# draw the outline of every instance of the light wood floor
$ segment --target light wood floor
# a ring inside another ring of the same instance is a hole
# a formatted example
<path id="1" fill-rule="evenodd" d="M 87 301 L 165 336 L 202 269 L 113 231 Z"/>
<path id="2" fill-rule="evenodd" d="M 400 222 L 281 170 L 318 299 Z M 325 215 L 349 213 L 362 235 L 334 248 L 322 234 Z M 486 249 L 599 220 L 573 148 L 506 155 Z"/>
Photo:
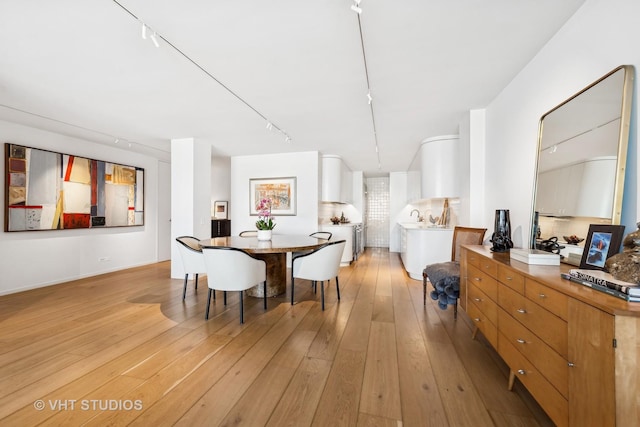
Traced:
<path id="1" fill-rule="evenodd" d="M 506 391 L 508 369 L 480 336 L 472 340 L 469 320 L 463 312 L 454 322 L 452 310 L 443 311 L 431 300 L 423 307 L 421 282 L 408 278 L 397 254 L 369 247 L 358 261 L 340 271 L 341 301 L 337 303 L 334 281 L 326 291 L 326 310 L 321 312 L 318 297 L 311 292 L 309 281 L 296 283 L 297 304 L 291 307 L 286 296 L 269 299 L 268 312 L 264 312 L 261 300 L 245 296 L 245 325 L 239 325 L 238 295 L 230 296 L 226 308 L 219 293 L 208 322 L 204 318 L 207 291 L 206 278 L 201 278 L 197 293 L 190 281 L 186 300 L 182 302 L 182 280 L 169 279 L 170 265 L 166 262 L 0 297 L 0 426 L 57 425 L 122 425 L 159 426 L 163 425 L 330 426 L 536 426 L 552 424 L 520 386 L 518 392 Z"/>

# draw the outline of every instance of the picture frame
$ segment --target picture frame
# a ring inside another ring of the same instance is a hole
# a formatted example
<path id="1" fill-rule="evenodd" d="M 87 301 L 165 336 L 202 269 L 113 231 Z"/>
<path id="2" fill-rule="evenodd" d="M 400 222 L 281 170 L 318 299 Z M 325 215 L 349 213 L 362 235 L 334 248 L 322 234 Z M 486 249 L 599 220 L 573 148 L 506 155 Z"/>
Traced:
<path id="1" fill-rule="evenodd" d="M 617 254 L 619 251 L 622 240 L 625 227 L 624 225 L 609 225 L 591 224 L 586 238 L 580 265 L 580 269 L 604 270 L 606 260 L 611 256 Z"/>
<path id="2" fill-rule="evenodd" d="M 214 204 L 214 218 L 217 219 L 228 219 L 228 201 L 215 201 Z"/>
<path id="3" fill-rule="evenodd" d="M 296 177 L 277 177 L 273 178 L 251 178 L 249 182 L 250 187 L 249 198 L 250 215 L 257 216 L 260 199 L 271 199 L 271 214 L 277 216 L 295 216 L 297 213 L 296 204 L 297 206 L 297 198 Z"/>
<path id="4" fill-rule="evenodd" d="M 145 225 L 145 168 L 11 143 L 5 143 L 5 188 L 4 232 L 13 232 L 121 227 L 137 227 Z"/>

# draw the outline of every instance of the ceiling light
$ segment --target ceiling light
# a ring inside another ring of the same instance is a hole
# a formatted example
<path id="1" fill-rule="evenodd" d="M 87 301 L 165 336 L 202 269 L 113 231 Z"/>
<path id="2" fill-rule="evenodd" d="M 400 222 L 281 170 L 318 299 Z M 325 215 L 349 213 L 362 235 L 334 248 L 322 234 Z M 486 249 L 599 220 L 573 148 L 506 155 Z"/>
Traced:
<path id="1" fill-rule="evenodd" d="M 146 32 L 147 28 L 145 24 L 143 22 L 142 24 L 141 37 L 146 40 L 147 39 L 147 35 Z"/>
<path id="2" fill-rule="evenodd" d="M 268 130 L 272 130 L 273 126 L 270 122 L 267 122 L 266 125 L 266 129 Z"/>
<path id="3" fill-rule="evenodd" d="M 362 0 L 354 0 L 354 1 L 358 6 L 360 4 Z"/>
<path id="4" fill-rule="evenodd" d="M 116 138 L 114 141 L 115 144 L 118 144 L 119 140 L 119 138 Z"/>
<path id="5" fill-rule="evenodd" d="M 363 13 L 362 12 L 362 8 L 359 7 L 355 4 L 354 3 L 351 7 L 351 11 L 352 10 L 358 13 L 359 14 Z"/>
<path id="6" fill-rule="evenodd" d="M 370 91 L 368 91 L 367 95 L 368 101 L 369 106 L 372 102 L 372 95 L 371 97 Z"/>
<path id="7" fill-rule="evenodd" d="M 150 35 L 151 39 L 153 42 L 156 48 L 160 47 L 156 37 L 156 33 L 154 30 L 153 34 Z"/>

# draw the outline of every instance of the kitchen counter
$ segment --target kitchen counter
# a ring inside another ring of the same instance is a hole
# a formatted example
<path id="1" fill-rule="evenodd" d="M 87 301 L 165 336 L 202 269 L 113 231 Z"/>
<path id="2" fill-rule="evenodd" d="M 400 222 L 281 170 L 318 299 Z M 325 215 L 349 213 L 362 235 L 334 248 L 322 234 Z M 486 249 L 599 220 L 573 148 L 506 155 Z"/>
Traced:
<path id="1" fill-rule="evenodd" d="M 339 240 L 345 240 L 346 242 L 345 248 L 341 260 L 341 266 L 348 266 L 354 259 L 354 226 L 362 224 L 360 223 L 352 223 L 348 223 L 332 224 L 334 223 L 323 224 L 319 225 L 320 231 L 327 231 L 332 233 L 332 241 Z"/>
<path id="2" fill-rule="evenodd" d="M 408 275 L 413 279 L 422 280 L 422 272 L 426 265 L 441 262 L 451 261 L 451 256 L 453 233 L 453 228 L 449 228 L 434 226 L 430 224 L 419 222 L 411 223 L 398 223 L 402 228 L 402 235 L 401 258 Z"/>

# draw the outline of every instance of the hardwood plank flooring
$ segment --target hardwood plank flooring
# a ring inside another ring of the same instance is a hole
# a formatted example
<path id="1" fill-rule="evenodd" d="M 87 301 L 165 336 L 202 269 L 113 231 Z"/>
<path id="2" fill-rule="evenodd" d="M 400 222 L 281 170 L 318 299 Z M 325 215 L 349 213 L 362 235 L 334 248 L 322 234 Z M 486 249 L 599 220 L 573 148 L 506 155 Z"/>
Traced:
<path id="1" fill-rule="evenodd" d="M 553 425 L 525 390 L 516 383 L 515 392 L 507 390 L 508 368 L 482 336 L 471 339 L 471 322 L 462 310 L 454 321 L 452 310 L 441 311 L 433 300 L 422 304 L 422 283 L 406 276 L 398 254 L 379 248 L 368 248 L 358 261 L 339 271 L 341 301 L 337 302 L 335 280 L 325 287 L 326 309 L 321 311 L 319 297 L 307 281 L 296 281 L 297 305 L 291 306 L 287 294 L 269 299 L 266 312 L 259 298 L 245 297 L 245 324 L 239 325 L 239 294 L 228 294 L 228 304 L 224 306 L 221 292 L 211 304 L 210 320 L 203 319 L 207 295 L 206 276 L 200 278 L 198 290 L 189 282 L 186 300 L 182 301 L 182 279 L 170 279 L 168 261 L 0 297 L 0 426 L 208 425 L 213 426 L 544 426 Z"/>

